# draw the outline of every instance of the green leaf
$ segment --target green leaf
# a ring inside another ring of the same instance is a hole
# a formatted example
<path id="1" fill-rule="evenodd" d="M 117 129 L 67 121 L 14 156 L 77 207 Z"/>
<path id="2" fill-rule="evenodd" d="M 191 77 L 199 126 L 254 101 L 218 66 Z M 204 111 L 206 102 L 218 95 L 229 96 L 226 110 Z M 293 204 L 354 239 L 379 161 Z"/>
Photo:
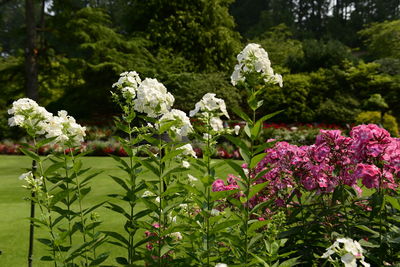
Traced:
<path id="1" fill-rule="evenodd" d="M 223 162 L 225 162 L 233 169 L 242 177 L 247 177 L 246 174 L 245 174 L 243 169 L 240 165 L 235 162 L 231 160 L 226 160 Z"/>
<path id="2" fill-rule="evenodd" d="M 172 247 L 167 244 L 164 244 L 161 249 L 161 256 L 162 256 L 164 255 L 172 249 Z"/>
<path id="3" fill-rule="evenodd" d="M 233 112 L 245 121 L 249 123 L 250 124 L 252 124 L 252 121 L 248 115 L 239 108 L 235 108 L 234 107 Z"/>
<path id="4" fill-rule="evenodd" d="M 269 182 L 269 181 L 266 182 L 254 185 L 250 187 L 250 190 L 248 198 L 251 199 L 253 197 L 259 192 L 266 187 Z"/>
<path id="5" fill-rule="evenodd" d="M 252 140 L 257 140 L 261 131 L 263 124 L 261 121 L 257 121 L 254 126 L 253 126 L 251 130 L 251 134 L 250 136 Z"/>
<path id="6" fill-rule="evenodd" d="M 109 175 L 110 177 L 124 189 L 127 191 L 130 191 L 130 188 L 129 187 L 123 179 L 122 181 L 122 179 L 112 175 Z"/>
<path id="7" fill-rule="evenodd" d="M 153 165 L 152 164 L 152 163 L 146 160 L 144 160 L 140 162 L 143 166 L 149 170 L 158 177 L 160 176 L 160 173 L 158 169 Z"/>
<path id="8" fill-rule="evenodd" d="M 129 214 L 121 207 L 117 205 L 110 202 L 107 203 L 111 206 L 107 206 L 105 207 L 116 212 L 124 216 L 129 220 L 130 218 Z"/>
<path id="9" fill-rule="evenodd" d="M 390 203 L 392 207 L 398 210 L 399 212 L 400 210 L 400 203 L 399 199 L 392 196 L 386 195 L 385 196 L 386 201 Z"/>
<path id="10" fill-rule="evenodd" d="M 45 145 L 50 143 L 59 137 L 55 136 L 55 137 L 47 138 L 40 141 L 36 144 L 36 147 L 39 148 Z"/>
<path id="11" fill-rule="evenodd" d="M 269 265 L 261 258 L 255 254 L 254 254 L 250 252 L 249 252 L 257 261 L 265 267 L 270 267 L 270 265 Z"/>
<path id="12" fill-rule="evenodd" d="M 130 169 L 129 166 L 125 160 L 124 160 L 120 157 L 116 156 L 112 154 L 107 154 L 117 162 L 122 164 L 121 165 L 125 167 L 126 169 Z"/>
<path id="13" fill-rule="evenodd" d="M 24 148 L 20 148 L 20 150 L 22 153 L 36 161 L 40 161 L 40 159 L 39 155 L 38 155 L 34 152 L 31 151 Z"/>
<path id="14" fill-rule="evenodd" d="M 102 253 L 95 258 L 97 259 L 95 259 L 91 262 L 89 266 L 97 266 L 103 262 L 107 259 L 110 253 L 111 252 L 106 252 Z"/>
<path id="15" fill-rule="evenodd" d="M 251 160 L 251 162 L 249 168 L 251 169 L 255 168 L 260 161 L 264 158 L 265 158 L 266 154 L 267 153 L 260 153 L 262 154 L 255 155 Z"/>
<path id="16" fill-rule="evenodd" d="M 102 202 L 97 204 L 87 209 L 84 209 L 83 212 L 84 215 L 88 214 L 94 210 L 101 206 L 108 201 L 104 201 Z"/>
<path id="17" fill-rule="evenodd" d="M 126 258 L 122 257 L 116 257 L 116 262 L 122 265 L 129 265 L 128 260 Z"/>
<path id="18" fill-rule="evenodd" d="M 371 229 L 364 225 L 356 225 L 356 227 L 360 229 L 370 233 L 376 236 L 379 236 L 379 233 Z"/>
<path id="19" fill-rule="evenodd" d="M 162 177 L 163 178 L 168 177 L 172 174 L 178 172 L 180 173 L 183 172 L 187 171 L 189 169 L 184 168 L 180 166 L 176 166 L 178 167 L 172 167 L 174 168 L 170 169 L 163 174 Z"/>
<path id="20" fill-rule="evenodd" d="M 164 122 L 162 123 L 160 128 L 159 129 L 159 133 L 163 133 L 170 129 L 173 126 L 177 124 L 177 121 L 175 120 L 170 120 L 172 121 Z"/>
<path id="21" fill-rule="evenodd" d="M 236 137 L 229 135 L 225 135 L 224 137 L 237 146 L 242 149 L 247 153 L 250 153 L 248 152 L 249 150 L 246 144 L 242 141 L 240 137 Z"/>
<path id="22" fill-rule="evenodd" d="M 211 230 L 212 233 L 218 232 L 219 231 L 230 227 L 240 223 L 242 221 L 238 220 L 232 220 L 228 221 L 225 221 L 216 225 L 213 226 Z"/>
<path id="23" fill-rule="evenodd" d="M 56 163 L 55 163 L 51 165 L 45 170 L 44 175 L 46 177 L 53 173 L 64 166 L 64 162 L 58 162 Z"/>
<path id="24" fill-rule="evenodd" d="M 262 125 L 263 123 L 263 122 L 283 112 L 283 110 L 282 110 L 272 113 L 266 115 L 261 118 L 257 121 L 258 122 L 256 123 L 261 122 Z"/>
<path id="25" fill-rule="evenodd" d="M 151 210 L 153 211 L 157 211 L 159 207 L 154 203 L 150 201 L 145 198 L 141 198 L 140 200 Z"/>
<path id="26" fill-rule="evenodd" d="M 249 127 L 249 124 L 246 124 L 244 128 L 244 131 L 249 138 L 251 138 L 252 134 L 251 135 L 251 131 Z"/>
<path id="27" fill-rule="evenodd" d="M 162 163 L 166 162 L 172 159 L 181 154 L 184 150 L 179 148 L 179 147 L 174 150 L 167 153 L 161 160 Z"/>
<path id="28" fill-rule="evenodd" d="M 298 260 L 300 257 L 301 256 L 293 258 L 292 258 L 285 261 L 280 264 L 279 267 L 289 267 L 294 266 L 298 264 L 299 264 Z"/>
<path id="29" fill-rule="evenodd" d="M 248 229 L 248 230 L 250 233 L 254 232 L 260 228 L 268 224 L 270 222 L 266 220 L 267 221 L 256 221 L 251 224 L 250 225 Z"/>
<path id="30" fill-rule="evenodd" d="M 125 237 L 120 234 L 116 232 L 110 231 L 102 231 L 102 233 L 115 239 L 126 245 L 126 247 L 129 247 L 129 242 Z"/>
<path id="31" fill-rule="evenodd" d="M 239 192 L 239 190 L 237 189 L 235 190 L 218 191 L 212 192 L 210 193 L 211 197 L 211 202 L 218 200 L 220 200 Z"/>
<path id="32" fill-rule="evenodd" d="M 44 256 L 40 258 L 40 261 L 53 261 L 53 258 L 50 256 Z"/>

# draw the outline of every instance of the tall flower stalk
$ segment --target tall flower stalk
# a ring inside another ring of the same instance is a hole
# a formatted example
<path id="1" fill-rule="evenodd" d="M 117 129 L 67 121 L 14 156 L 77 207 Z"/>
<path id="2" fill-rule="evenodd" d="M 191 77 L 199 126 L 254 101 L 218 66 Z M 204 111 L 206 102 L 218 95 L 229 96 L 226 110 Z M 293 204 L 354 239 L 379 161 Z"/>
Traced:
<path id="1" fill-rule="evenodd" d="M 282 87 L 282 76 L 274 73 L 266 51 L 256 44 L 249 44 L 244 49 L 237 57 L 238 62 L 231 77 L 231 81 L 233 85 L 243 88 L 247 94 L 247 103 L 250 116 L 238 109 L 234 112 L 245 121 L 244 132 L 248 142 L 244 142 L 240 139 L 229 136 L 226 137 L 240 148 L 240 152 L 245 162 L 246 169 L 244 170 L 234 162 L 228 162 L 238 173 L 242 180 L 240 183 L 243 194 L 240 198 L 240 203 L 237 203 L 237 208 L 242 212 L 240 234 L 241 232 L 241 242 L 237 245 L 240 249 L 241 261 L 242 266 L 248 266 L 251 256 L 251 249 L 256 242 L 251 243 L 250 240 L 254 236 L 255 230 L 266 224 L 261 223 L 255 224 L 253 217 L 259 207 L 252 204 L 252 198 L 266 186 L 266 183 L 257 184 L 257 178 L 262 175 L 256 175 L 255 169 L 258 163 L 265 155 L 264 151 L 267 145 L 258 142 L 265 119 L 266 120 L 278 113 L 269 114 L 257 119 L 257 110 L 262 106 L 263 102 L 260 97 L 266 90 L 270 86 L 277 84 Z"/>
<path id="2" fill-rule="evenodd" d="M 202 216 L 202 227 L 201 231 L 204 235 L 200 237 L 204 244 L 204 258 L 207 266 L 211 266 L 211 257 L 217 255 L 214 249 L 216 241 L 217 243 L 216 233 L 212 231 L 212 226 L 216 223 L 210 223 L 211 218 L 216 199 L 212 199 L 212 190 L 211 186 L 216 179 L 215 174 L 216 165 L 211 163 L 211 157 L 213 154 L 215 145 L 217 144 L 217 139 L 222 135 L 226 133 L 232 133 L 232 130 L 224 128 L 222 120 L 219 118 L 222 116 L 229 118 L 224 100 L 216 97 L 215 94 L 207 93 L 203 97 L 195 106 L 195 109 L 190 112 L 190 116 L 198 118 L 200 123 L 197 128 L 198 139 L 200 139 L 203 144 L 203 158 L 198 160 L 197 161 L 200 170 L 205 174 L 200 180 L 203 185 L 203 189 L 201 201 L 198 201 Z M 203 255 L 200 255 L 199 259 L 203 259 Z M 204 204 L 200 203 L 204 200 Z"/>

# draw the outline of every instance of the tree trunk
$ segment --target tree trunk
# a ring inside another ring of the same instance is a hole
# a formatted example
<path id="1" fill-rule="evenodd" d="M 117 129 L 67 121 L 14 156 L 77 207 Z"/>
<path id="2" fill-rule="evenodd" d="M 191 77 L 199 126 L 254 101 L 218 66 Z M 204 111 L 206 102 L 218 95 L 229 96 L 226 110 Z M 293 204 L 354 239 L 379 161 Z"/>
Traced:
<path id="1" fill-rule="evenodd" d="M 38 52 L 37 45 L 36 26 L 35 17 L 34 0 L 25 0 L 25 18 L 27 33 L 27 39 L 25 51 L 25 68 L 26 90 L 26 96 L 36 101 L 38 100 L 38 71 L 37 58 Z"/>

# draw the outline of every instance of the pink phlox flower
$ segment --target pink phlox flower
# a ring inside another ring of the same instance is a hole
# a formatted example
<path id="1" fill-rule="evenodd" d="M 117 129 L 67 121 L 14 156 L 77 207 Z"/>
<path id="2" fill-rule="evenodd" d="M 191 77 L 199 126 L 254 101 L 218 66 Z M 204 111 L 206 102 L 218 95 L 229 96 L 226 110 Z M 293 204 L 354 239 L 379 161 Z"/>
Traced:
<path id="1" fill-rule="evenodd" d="M 380 183 L 380 179 L 382 175 L 380 170 L 377 166 L 373 165 L 360 163 L 359 165 L 358 163 L 355 173 L 356 177 L 357 177 L 362 180 L 362 184 L 366 186 L 368 188 L 379 188 Z"/>

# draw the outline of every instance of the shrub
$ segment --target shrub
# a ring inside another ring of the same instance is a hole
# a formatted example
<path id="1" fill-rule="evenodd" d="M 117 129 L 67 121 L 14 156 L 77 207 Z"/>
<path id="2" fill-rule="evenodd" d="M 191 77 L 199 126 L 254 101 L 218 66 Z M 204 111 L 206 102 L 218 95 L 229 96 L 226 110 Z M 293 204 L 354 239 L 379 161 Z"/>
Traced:
<path id="1" fill-rule="evenodd" d="M 383 127 L 390 132 L 391 135 L 395 136 L 399 136 L 399 128 L 395 117 L 389 114 L 384 114 L 382 122 L 382 116 L 381 112 L 377 111 L 366 111 L 358 114 L 356 118 L 356 123 L 359 124 L 366 124 L 368 123 L 381 124 L 383 123 Z"/>

